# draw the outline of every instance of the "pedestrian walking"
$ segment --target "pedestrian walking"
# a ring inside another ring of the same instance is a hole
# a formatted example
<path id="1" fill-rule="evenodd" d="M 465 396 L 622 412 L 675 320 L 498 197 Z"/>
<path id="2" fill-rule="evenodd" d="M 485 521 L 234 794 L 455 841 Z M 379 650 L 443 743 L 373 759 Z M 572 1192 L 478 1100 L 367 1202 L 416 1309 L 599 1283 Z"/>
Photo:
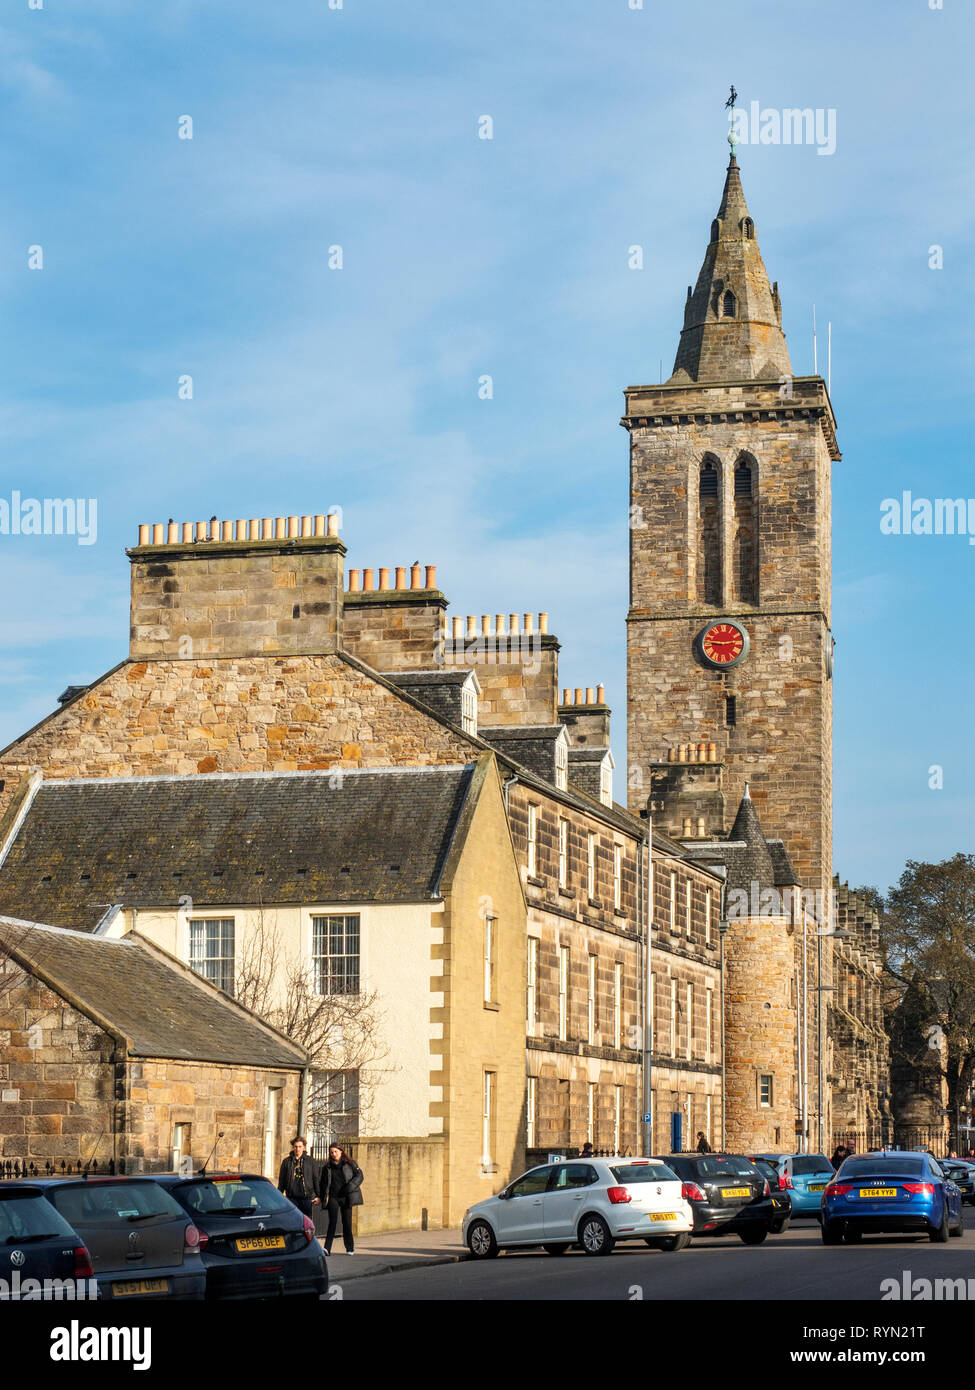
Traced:
<path id="1" fill-rule="evenodd" d="M 593 1156 L 593 1144 L 587 1140 L 583 1145 L 578 1156 L 581 1158 L 588 1158 Z"/>
<path id="2" fill-rule="evenodd" d="M 320 1204 L 318 1165 L 308 1152 L 304 1136 L 295 1136 L 291 1144 L 291 1153 L 282 1162 L 279 1173 L 278 1188 L 304 1215 L 312 1217 L 314 1205 Z"/>
<path id="3" fill-rule="evenodd" d="M 848 1155 L 849 1152 L 845 1146 L 841 1144 L 836 1147 L 830 1161 L 835 1171 L 841 1164 Z"/>
<path id="4" fill-rule="evenodd" d="M 697 1140 L 696 1151 L 703 1154 L 712 1152 L 712 1148 L 708 1142 L 703 1131 L 697 1132 Z"/>
<path id="5" fill-rule="evenodd" d="M 325 1202 L 328 1214 L 328 1224 L 324 1246 L 326 1254 L 330 1254 L 340 1214 L 342 1219 L 342 1235 L 346 1255 L 354 1254 L 354 1241 L 351 1222 L 351 1208 L 363 1204 L 361 1189 L 364 1176 L 361 1169 L 339 1144 L 331 1144 L 328 1157 L 319 1179 L 319 1190 L 326 1192 Z"/>

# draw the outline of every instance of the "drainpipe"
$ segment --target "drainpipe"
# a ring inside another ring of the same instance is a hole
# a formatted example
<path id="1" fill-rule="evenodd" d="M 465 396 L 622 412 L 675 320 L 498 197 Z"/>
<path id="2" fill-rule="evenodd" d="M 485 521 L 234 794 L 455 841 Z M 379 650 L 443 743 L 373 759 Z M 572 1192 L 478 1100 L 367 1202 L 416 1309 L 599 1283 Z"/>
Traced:
<path id="1" fill-rule="evenodd" d="M 509 788 L 514 784 L 520 781 L 518 774 L 514 774 L 503 782 L 503 797 L 505 813 L 508 814 L 509 804 Z"/>
<path id="2" fill-rule="evenodd" d="M 641 843 L 638 860 L 638 897 L 642 931 L 641 936 L 644 958 L 641 980 L 643 999 L 643 1115 L 651 1119 L 643 1119 L 644 1143 L 644 1156 L 650 1156 L 653 1152 L 652 1073 L 652 1038 L 650 1028 L 652 969 L 653 859 L 652 852 L 652 818 L 648 807 L 648 826 L 646 839 Z"/>
<path id="3" fill-rule="evenodd" d="M 726 1151 L 726 1014 L 725 991 L 725 939 L 729 926 L 726 914 L 726 882 L 722 882 L 721 889 L 719 926 L 720 952 L 720 1007 L 721 1029 L 721 1150 Z"/>
<path id="4" fill-rule="evenodd" d="M 306 1127 L 311 1068 L 307 1065 L 302 1071 L 299 1086 L 299 1098 L 297 1132 L 302 1135 L 306 1134 Z"/>

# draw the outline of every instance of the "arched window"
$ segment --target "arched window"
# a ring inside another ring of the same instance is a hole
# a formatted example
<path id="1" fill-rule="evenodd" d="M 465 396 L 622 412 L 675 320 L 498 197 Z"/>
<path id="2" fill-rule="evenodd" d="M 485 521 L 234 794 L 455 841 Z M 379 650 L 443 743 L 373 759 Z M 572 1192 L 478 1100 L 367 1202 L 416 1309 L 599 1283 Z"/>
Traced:
<path id="1" fill-rule="evenodd" d="M 746 239 L 754 239 L 754 225 L 752 220 L 749 216 L 742 220 L 742 230 L 743 234 Z"/>
<path id="2" fill-rule="evenodd" d="M 720 226 L 718 220 L 713 220 L 711 227 L 711 242 L 716 242 L 719 240 Z"/>
<path id="3" fill-rule="evenodd" d="M 722 304 L 722 315 L 725 317 L 734 317 L 736 313 L 736 302 L 734 294 L 729 290 L 724 293 Z"/>
<path id="4" fill-rule="evenodd" d="M 721 602 L 719 473 L 716 460 L 708 456 L 702 461 L 699 478 L 697 572 L 697 597 L 700 602 L 717 604 Z"/>
<path id="5" fill-rule="evenodd" d="M 755 482 L 757 471 L 754 459 L 743 455 L 737 462 L 734 472 L 734 531 L 733 576 L 735 598 L 743 602 L 758 603 L 758 521 Z"/>

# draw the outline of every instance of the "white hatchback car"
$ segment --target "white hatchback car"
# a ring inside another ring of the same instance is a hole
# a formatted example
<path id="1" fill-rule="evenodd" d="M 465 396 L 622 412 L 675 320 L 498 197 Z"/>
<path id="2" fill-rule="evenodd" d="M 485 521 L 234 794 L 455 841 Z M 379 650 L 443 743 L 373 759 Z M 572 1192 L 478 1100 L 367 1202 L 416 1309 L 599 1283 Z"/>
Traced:
<path id="1" fill-rule="evenodd" d="M 643 1239 L 649 1247 L 676 1252 L 690 1244 L 693 1221 L 692 1209 L 684 1198 L 682 1181 L 671 1169 L 653 1159 L 616 1157 L 561 1161 L 531 1169 L 496 1195 L 470 1206 L 463 1219 L 463 1236 L 474 1259 L 495 1257 L 501 1248 L 541 1246 L 551 1255 L 561 1255 L 576 1243 L 589 1255 L 608 1255 L 618 1240 Z"/>

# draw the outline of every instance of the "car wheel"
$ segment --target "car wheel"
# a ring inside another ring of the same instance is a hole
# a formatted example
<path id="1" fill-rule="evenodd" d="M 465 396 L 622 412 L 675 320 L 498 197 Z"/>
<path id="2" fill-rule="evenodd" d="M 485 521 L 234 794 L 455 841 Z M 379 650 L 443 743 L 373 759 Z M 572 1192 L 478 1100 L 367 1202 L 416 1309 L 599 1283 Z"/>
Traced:
<path id="1" fill-rule="evenodd" d="M 551 1243 L 542 1246 L 546 1253 L 552 1256 L 559 1256 L 564 1255 L 569 1248 L 569 1243 Z"/>
<path id="2" fill-rule="evenodd" d="M 832 1246 L 836 1246 L 842 1243 L 843 1237 L 842 1222 L 830 1221 L 828 1222 L 823 1222 L 821 1233 L 824 1245 Z"/>
<path id="3" fill-rule="evenodd" d="M 499 1249 L 495 1235 L 488 1223 L 481 1221 L 474 1221 L 468 1232 L 467 1243 L 472 1259 L 483 1259 L 497 1257 Z"/>
<path id="4" fill-rule="evenodd" d="M 740 1239 L 747 1245 L 751 1246 L 758 1245 L 764 1242 L 769 1233 L 769 1227 L 762 1226 L 756 1229 L 747 1229 L 740 1232 Z"/>
<path id="5" fill-rule="evenodd" d="M 692 1237 L 690 1232 L 682 1232 L 675 1236 L 664 1240 L 661 1247 L 665 1251 L 678 1252 L 687 1248 L 691 1243 Z"/>
<path id="6" fill-rule="evenodd" d="M 579 1227 L 579 1242 L 587 1255 L 607 1255 L 611 1253 L 615 1245 L 615 1240 L 606 1223 L 598 1214 L 590 1213 L 581 1220 Z"/>
<path id="7" fill-rule="evenodd" d="M 932 1243 L 946 1243 L 949 1238 L 949 1231 L 947 1202 L 945 1202 L 942 1222 L 939 1228 L 929 1230 L 929 1238 Z"/>
<path id="8" fill-rule="evenodd" d="M 964 1232 L 964 1212 L 962 1207 L 960 1207 L 958 1224 L 950 1233 L 952 1237 L 961 1237 Z"/>
<path id="9" fill-rule="evenodd" d="M 862 1231 L 848 1227 L 844 1234 L 844 1238 L 845 1242 L 851 1244 L 860 1243 L 862 1240 Z"/>

